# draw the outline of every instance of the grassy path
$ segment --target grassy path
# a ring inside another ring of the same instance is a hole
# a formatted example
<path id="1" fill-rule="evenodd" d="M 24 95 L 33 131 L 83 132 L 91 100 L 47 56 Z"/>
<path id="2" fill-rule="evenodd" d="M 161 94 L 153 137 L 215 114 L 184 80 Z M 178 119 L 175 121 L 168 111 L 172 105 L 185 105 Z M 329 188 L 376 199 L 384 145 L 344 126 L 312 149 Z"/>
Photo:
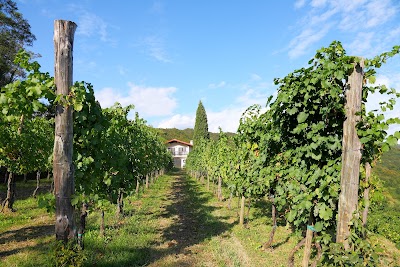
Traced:
<path id="1" fill-rule="evenodd" d="M 87 229 L 84 239 L 86 249 L 78 255 L 86 258 L 83 266 L 109 267 L 148 266 L 152 267 L 177 266 L 221 267 L 226 266 L 248 267 L 269 266 L 274 267 L 287 266 L 287 256 L 298 240 L 286 227 L 283 220 L 279 221 L 272 250 L 262 251 L 259 246 L 267 239 L 271 229 L 270 208 L 268 202 L 258 201 L 252 207 L 246 227 L 237 226 L 237 199 L 231 205 L 236 207 L 229 211 L 227 201 L 220 202 L 197 181 L 187 177 L 182 171 L 159 177 L 156 182 L 138 196 L 128 197 L 125 201 L 125 217 L 116 219 L 114 205 L 108 205 L 106 212 L 106 230 L 104 238 L 99 235 L 100 213 L 94 209 L 88 216 Z M 53 257 L 53 216 L 42 209 L 37 208 L 36 199 L 25 197 L 14 204 L 18 212 L 12 213 L 0 214 L 0 265 L 5 267 L 54 266 Z M 384 246 L 384 250 L 388 255 L 388 261 L 381 266 L 400 266 L 400 254 L 393 244 L 380 238 L 376 241 Z M 32 191 L 28 184 L 19 184 L 21 190 Z M 295 254 L 296 263 L 300 263 L 302 250 Z"/>
<path id="2" fill-rule="evenodd" d="M 99 211 L 91 211 L 88 217 L 87 228 L 85 236 L 85 249 L 83 254 L 86 259 L 84 266 L 216 266 L 248 266 L 248 257 L 238 240 L 227 241 L 228 233 L 234 224 L 234 220 L 222 211 L 226 209 L 214 199 L 211 193 L 204 191 L 204 187 L 180 172 L 159 178 L 150 188 L 141 193 L 139 197 L 135 196 L 126 199 L 125 210 L 125 216 L 121 219 L 115 218 L 115 207 L 110 205 L 106 214 L 106 237 L 99 237 Z M 45 210 L 37 207 L 36 199 L 25 197 L 16 201 L 15 206 L 18 212 L 0 214 L 0 266 L 53 266 L 52 260 L 53 254 L 52 250 L 53 230 L 53 215 L 47 214 Z M 27 184 L 17 185 L 18 190 L 30 192 L 32 188 Z M 226 245 L 222 254 L 219 247 L 220 243 Z M 238 254 L 232 252 L 233 244 Z"/>
<path id="3" fill-rule="evenodd" d="M 211 205 L 212 199 L 212 195 L 201 190 L 201 186 L 191 179 L 185 178 L 183 174 L 179 173 L 171 177 L 171 193 L 168 198 L 169 203 L 165 208 L 166 213 L 165 216 L 167 223 L 161 226 L 162 236 L 162 241 L 156 249 L 159 253 L 153 262 L 148 266 L 216 266 L 221 265 L 215 261 L 221 259 L 212 259 L 207 249 L 211 240 L 216 237 L 226 234 L 233 227 L 233 222 L 230 217 L 222 216 L 219 210 L 223 207 L 215 205 Z M 242 264 L 239 266 L 246 266 L 246 264 Z M 241 250 L 240 254 L 245 254 Z M 228 262 L 226 266 L 231 266 Z"/>

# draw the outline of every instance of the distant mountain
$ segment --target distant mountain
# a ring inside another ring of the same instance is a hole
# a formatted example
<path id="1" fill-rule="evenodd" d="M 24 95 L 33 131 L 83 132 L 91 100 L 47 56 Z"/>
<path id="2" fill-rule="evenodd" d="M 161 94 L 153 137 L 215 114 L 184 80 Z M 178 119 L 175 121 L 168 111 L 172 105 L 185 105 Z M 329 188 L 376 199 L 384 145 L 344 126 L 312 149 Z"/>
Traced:
<path id="1" fill-rule="evenodd" d="M 162 138 L 166 141 L 173 139 L 178 139 L 178 140 L 186 142 L 190 142 L 190 140 L 193 140 L 194 129 L 190 128 L 185 128 L 187 129 L 182 130 L 175 128 L 156 128 L 156 129 L 160 134 Z M 218 133 L 214 133 L 210 132 L 210 138 L 214 140 L 217 140 L 219 135 Z M 227 135 L 231 136 L 236 135 L 233 133 L 229 133 L 228 131 Z"/>

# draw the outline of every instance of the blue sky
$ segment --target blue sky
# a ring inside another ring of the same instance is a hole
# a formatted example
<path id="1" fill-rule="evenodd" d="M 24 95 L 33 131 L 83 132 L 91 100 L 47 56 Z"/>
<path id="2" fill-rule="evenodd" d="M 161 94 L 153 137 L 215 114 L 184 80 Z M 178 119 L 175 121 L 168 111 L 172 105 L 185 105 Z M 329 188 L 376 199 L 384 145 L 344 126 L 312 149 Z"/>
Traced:
<path id="1" fill-rule="evenodd" d="M 96 97 L 105 108 L 118 101 L 123 105 L 134 104 L 136 111 L 154 127 L 173 128 L 194 128 L 195 113 L 200 99 L 204 104 L 208 117 L 210 131 L 217 132 L 220 125 L 224 131 L 236 132 L 241 114 L 252 104 L 265 105 L 267 97 L 275 93 L 274 78 L 283 77 L 294 70 L 305 66 L 319 48 L 327 46 L 334 40 L 341 41 L 349 55 L 371 57 L 400 44 L 400 2 L 396 0 L 312 0 L 282 1 L 207 0 L 197 1 L 178 0 L 126 1 L 84 0 L 76 1 L 54 0 L 16 0 L 19 10 L 29 22 L 37 38 L 30 50 L 41 55 L 38 60 L 44 70 L 54 75 L 54 50 L 53 37 L 54 19 L 73 20 L 78 26 L 75 36 L 74 51 L 74 80 L 90 82 L 94 85 Z M 400 57 L 396 56 L 379 73 L 376 81 L 400 90 Z M 400 116 L 400 104 L 386 116 Z M 371 98 L 371 109 L 379 103 L 380 97 Z"/>

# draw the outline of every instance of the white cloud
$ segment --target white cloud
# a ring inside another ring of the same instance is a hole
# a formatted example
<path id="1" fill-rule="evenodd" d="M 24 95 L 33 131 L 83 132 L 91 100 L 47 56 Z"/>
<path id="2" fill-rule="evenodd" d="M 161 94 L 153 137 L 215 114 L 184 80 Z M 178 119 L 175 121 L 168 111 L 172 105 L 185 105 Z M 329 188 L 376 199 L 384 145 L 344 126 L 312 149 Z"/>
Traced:
<path id="1" fill-rule="evenodd" d="M 251 81 L 258 81 L 262 80 L 262 77 L 257 74 L 253 73 L 251 75 Z"/>
<path id="2" fill-rule="evenodd" d="M 391 0 L 312 0 L 311 2 L 301 1 L 297 1 L 295 7 L 302 7 L 309 4 L 310 9 L 297 25 L 298 31 L 297 35 L 293 38 L 288 47 L 288 57 L 295 58 L 305 54 L 315 43 L 323 38 L 329 33 L 337 29 L 343 33 L 349 33 L 358 37 L 351 39 L 355 41 L 350 45 L 354 48 L 357 41 L 360 47 L 355 50 L 359 53 L 368 53 L 373 46 L 374 50 L 383 49 L 387 47 L 386 43 L 391 41 L 398 36 L 398 31 L 394 30 L 390 34 L 385 33 L 385 23 L 393 19 L 398 14 L 398 9 Z M 379 35 L 371 36 L 374 32 L 379 33 Z M 368 41 L 368 43 L 363 43 L 363 41 Z M 364 39 L 356 39 L 360 37 Z"/>
<path id="3" fill-rule="evenodd" d="M 190 128 L 194 128 L 195 120 L 195 115 L 185 115 L 178 114 L 174 115 L 170 118 L 163 120 L 159 123 L 157 127 L 160 128 L 174 128 L 183 129 Z"/>
<path id="4" fill-rule="evenodd" d="M 239 107 L 235 107 L 233 108 L 229 107 L 225 109 L 220 111 L 214 112 L 216 111 L 211 111 L 207 112 L 209 131 L 212 132 L 218 133 L 219 131 L 219 126 L 225 132 L 236 132 L 239 125 L 239 121 L 242 114 L 246 109 L 247 108 Z"/>
<path id="5" fill-rule="evenodd" d="M 97 37 L 100 41 L 108 43 L 112 45 L 116 45 L 116 41 L 110 38 L 109 35 L 108 30 L 110 26 L 104 19 L 97 15 L 88 11 L 82 6 L 74 4 L 68 5 L 68 10 L 73 13 L 78 15 L 78 19 L 77 23 L 78 27 L 76 33 L 78 35 L 86 37 Z"/>
<path id="6" fill-rule="evenodd" d="M 247 108 L 241 107 L 229 107 L 225 109 L 220 111 L 206 110 L 208 122 L 208 128 L 210 132 L 219 132 L 219 126 L 225 132 L 236 132 L 238 127 L 240 118 L 242 114 Z M 161 121 L 157 126 L 159 128 L 177 128 L 179 129 L 194 128 L 195 122 L 195 114 L 176 114 L 171 117 L 167 119 Z"/>
<path id="7" fill-rule="evenodd" d="M 392 6 L 392 4 L 390 0 L 376 0 L 369 2 L 366 6 L 367 13 L 367 17 L 364 19 L 367 19 L 366 23 L 366 27 L 372 27 L 383 24 L 392 18 L 396 13 L 396 7 Z"/>
<path id="8" fill-rule="evenodd" d="M 105 88 L 95 93 L 96 97 L 104 108 L 112 106 L 115 102 L 119 102 L 122 106 L 126 106 L 132 103 L 135 107 L 135 110 L 138 111 L 140 116 L 144 118 L 156 116 L 166 116 L 171 115 L 177 104 L 176 100 L 173 96 L 177 89 L 174 87 L 152 87 L 140 86 L 133 83 L 127 83 L 130 88 L 127 93 L 122 93 L 118 90 L 113 88 Z"/>
<path id="9" fill-rule="evenodd" d="M 399 37 L 400 33 L 400 26 L 396 28 L 395 28 L 388 33 L 385 38 L 386 38 L 386 42 L 387 42 Z"/>
<path id="10" fill-rule="evenodd" d="M 249 106 L 260 103 L 261 107 L 265 106 L 269 94 L 267 93 L 272 91 L 274 86 L 272 82 L 264 82 L 261 76 L 253 73 L 245 83 L 234 85 L 229 84 L 230 87 L 240 90 L 241 94 L 235 99 L 233 104 L 228 106 L 223 107 L 219 110 L 213 110 L 208 108 L 207 103 L 207 99 L 201 98 L 206 110 L 208 120 L 209 132 L 219 132 L 219 126 L 225 132 L 236 132 L 242 115 L 247 109 Z M 174 115 L 160 122 L 157 127 L 164 128 L 179 128 L 177 129 L 193 128 L 195 123 L 195 114 L 174 114 Z M 210 84 L 210 86 L 215 88 L 227 84 L 223 81 L 216 84 Z"/>
<path id="11" fill-rule="evenodd" d="M 213 89 L 222 88 L 226 86 L 226 82 L 224 81 L 222 81 L 216 84 L 214 83 L 208 85 L 209 88 Z"/>
<path id="12" fill-rule="evenodd" d="M 295 8 L 299 9 L 297 8 L 301 8 L 306 4 L 306 0 L 298 0 L 295 2 L 295 6 L 294 4 Z"/>
<path id="13" fill-rule="evenodd" d="M 164 39 L 159 36 L 155 35 L 150 35 L 152 36 L 147 36 L 143 38 L 140 42 L 140 45 L 144 47 L 146 53 L 151 57 L 157 60 L 158 61 L 165 63 L 171 63 L 172 61 L 169 57 L 165 47 L 165 43 Z"/>
<path id="14" fill-rule="evenodd" d="M 95 35 L 99 35 L 102 41 L 106 41 L 107 39 L 107 24 L 104 20 L 97 16 L 97 15 L 86 12 L 85 11 L 79 18 L 77 33 L 78 35 L 82 35 L 87 37 L 91 37 Z"/>
<path id="15" fill-rule="evenodd" d="M 376 35 L 372 32 L 361 32 L 359 33 L 358 33 L 355 39 L 348 47 L 348 48 L 352 55 L 359 55 L 367 56 L 371 56 L 376 54 L 375 51 L 376 47 L 373 47 L 372 43 Z M 367 55 L 365 53 L 365 51 L 369 51 Z"/>
<path id="16" fill-rule="evenodd" d="M 103 108 L 106 108 L 111 106 L 117 102 L 124 106 L 130 105 L 127 97 L 123 97 L 116 89 L 109 87 L 107 87 L 95 92 L 95 96 L 96 98 L 100 103 Z"/>
<path id="17" fill-rule="evenodd" d="M 311 2 L 311 6 L 314 7 L 319 7 L 317 8 L 324 7 L 327 3 L 329 1 L 325 0 L 312 0 Z"/>
<path id="18" fill-rule="evenodd" d="M 290 58 L 295 58 L 303 55 L 307 52 L 311 45 L 317 42 L 323 38 L 327 33 L 329 30 L 331 26 L 328 24 L 323 28 L 316 31 L 310 28 L 305 29 L 289 43 L 290 50 L 288 54 Z"/>
<path id="19" fill-rule="evenodd" d="M 140 112 L 147 116 L 159 116 L 170 115 L 177 106 L 176 99 L 172 95 L 176 92 L 177 88 L 173 87 L 144 87 L 136 85 L 132 83 L 128 83 L 130 90 L 130 96 L 134 100 L 132 100 L 135 105 Z"/>
<path id="20" fill-rule="evenodd" d="M 241 105 L 241 106 L 246 108 L 252 105 L 257 104 L 263 105 L 265 104 L 268 97 L 268 92 L 267 94 L 266 90 L 261 90 L 257 88 L 249 88 L 241 95 L 240 95 L 236 98 L 236 102 Z"/>

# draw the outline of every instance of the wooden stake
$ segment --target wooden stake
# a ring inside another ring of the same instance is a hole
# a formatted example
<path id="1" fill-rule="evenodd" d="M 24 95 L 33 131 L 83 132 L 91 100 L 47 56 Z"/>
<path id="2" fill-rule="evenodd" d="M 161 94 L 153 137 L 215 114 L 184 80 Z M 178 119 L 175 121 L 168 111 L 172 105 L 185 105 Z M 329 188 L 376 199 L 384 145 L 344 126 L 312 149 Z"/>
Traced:
<path id="1" fill-rule="evenodd" d="M 245 196 L 243 195 L 242 194 L 241 199 L 240 211 L 239 220 L 239 225 L 244 225 L 244 220 L 245 204 Z"/>
<path id="2" fill-rule="evenodd" d="M 313 236 L 313 231 L 307 226 L 304 249 L 302 264 L 303 267 L 308 267 L 311 253 L 311 248 Z M 309 223 L 311 221 L 310 219 Z M 312 226 L 314 225 L 309 225 Z"/>
<path id="3" fill-rule="evenodd" d="M 72 157 L 73 153 L 73 107 L 61 103 L 56 106 L 54 152 L 53 169 L 56 203 L 56 218 L 55 229 L 56 239 L 66 241 L 71 238 L 75 237 L 75 224 L 73 214 L 73 208 L 71 204 L 71 197 L 74 191 L 74 177 Z M 73 80 L 73 48 L 74 34 L 77 26 L 74 22 L 61 20 L 55 20 L 54 25 L 55 68 L 55 77 L 56 93 L 65 97 L 69 95 Z"/>
<path id="4" fill-rule="evenodd" d="M 40 184 L 41 171 L 39 169 L 36 174 L 36 187 L 32 195 L 32 197 L 36 198 L 37 191 L 39 190 Z"/>
<path id="5" fill-rule="evenodd" d="M 343 135 L 341 181 L 341 190 L 339 198 L 336 242 L 344 244 L 345 249 L 349 249 L 349 245 L 347 240 L 350 234 L 349 224 L 353 217 L 353 213 L 357 210 L 358 202 L 359 177 L 361 153 L 361 144 L 357 134 L 356 124 L 360 120 L 360 116 L 355 114 L 361 111 L 363 76 L 364 61 L 361 59 L 360 63 L 356 63 L 352 74 L 350 75 L 346 92 L 346 102 L 345 106 L 346 114 L 346 119 L 343 126 Z"/>

